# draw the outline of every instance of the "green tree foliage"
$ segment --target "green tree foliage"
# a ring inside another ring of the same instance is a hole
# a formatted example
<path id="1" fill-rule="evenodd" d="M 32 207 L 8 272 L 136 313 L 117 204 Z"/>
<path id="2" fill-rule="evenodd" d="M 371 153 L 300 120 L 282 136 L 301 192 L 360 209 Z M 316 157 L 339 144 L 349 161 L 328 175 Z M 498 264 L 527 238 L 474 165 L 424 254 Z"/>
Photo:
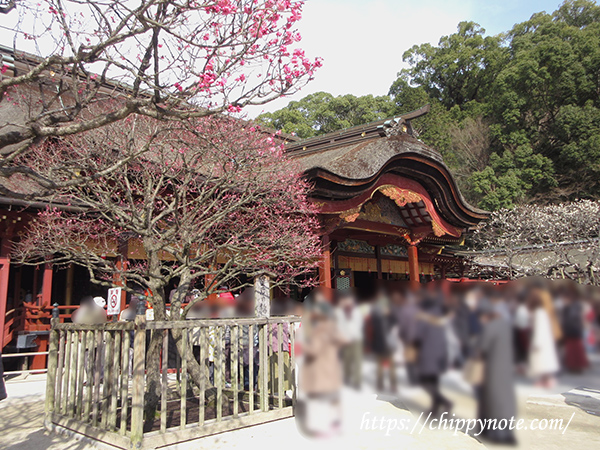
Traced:
<path id="1" fill-rule="evenodd" d="M 448 108 L 455 106 L 461 106 L 472 100 L 478 100 L 484 97 L 491 81 L 490 75 L 494 71 L 489 69 L 500 66 L 506 58 L 507 50 L 501 46 L 501 36 L 484 36 L 485 30 L 473 22 L 461 22 L 458 26 L 458 32 L 452 35 L 442 37 L 437 47 L 428 44 L 416 45 L 404 53 L 403 58 L 411 67 L 402 72 L 408 75 L 413 83 L 423 87 L 430 97 L 439 101 Z"/>
<path id="2" fill-rule="evenodd" d="M 456 173 L 468 199 L 485 208 L 511 207 L 522 202 L 565 200 L 581 197 L 600 198 L 599 176 L 600 168 L 600 6 L 589 0 L 567 0 L 553 13 L 539 13 L 505 33 L 495 36 L 485 36 L 485 30 L 473 22 L 461 22 L 456 33 L 442 38 L 437 46 L 426 44 L 415 46 L 403 55 L 410 68 L 401 71 L 389 91 L 400 113 L 414 107 L 414 103 L 432 103 L 432 111 L 429 117 L 421 119 L 422 139 L 442 152 L 447 162 Z"/>
<path id="3" fill-rule="evenodd" d="M 502 208 L 512 208 L 519 202 L 536 193 L 541 193 L 556 185 L 553 175 L 552 161 L 540 154 L 535 154 L 530 146 L 522 146 L 512 150 L 507 150 L 501 155 L 494 153 L 490 154 L 489 165 L 482 170 L 473 172 L 468 180 L 472 193 L 480 198 L 479 205 L 489 210 L 496 210 Z"/>
<path id="4" fill-rule="evenodd" d="M 571 171 L 566 171 L 567 175 L 572 172 L 574 176 L 570 177 L 569 182 L 574 191 L 588 189 L 596 198 L 600 193 L 600 187 L 598 183 L 600 175 L 600 109 L 589 100 L 585 106 L 567 105 L 561 107 L 551 128 L 551 134 L 555 137 L 554 148 L 554 156 L 558 166 L 570 167 Z"/>
<path id="5" fill-rule="evenodd" d="M 336 97 L 328 93 L 318 92 L 307 96 L 298 101 L 293 101 L 287 106 L 277 111 L 260 115 L 257 119 L 257 123 L 290 133 L 294 133 L 302 138 L 306 138 L 338 130 L 375 121 L 392 116 L 395 110 L 394 104 L 387 95 L 376 97 L 369 95 L 358 97 L 350 94 Z"/>

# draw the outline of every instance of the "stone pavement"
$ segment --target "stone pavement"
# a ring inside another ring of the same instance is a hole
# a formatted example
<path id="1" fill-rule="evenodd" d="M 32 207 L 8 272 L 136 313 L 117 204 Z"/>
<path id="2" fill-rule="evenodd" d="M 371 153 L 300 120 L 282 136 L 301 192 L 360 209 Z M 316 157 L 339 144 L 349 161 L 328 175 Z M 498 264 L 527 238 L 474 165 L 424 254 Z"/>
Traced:
<path id="1" fill-rule="evenodd" d="M 502 448 L 478 441 L 461 433 L 455 435 L 450 431 L 430 430 L 426 428 L 420 433 L 420 423 L 411 435 L 412 427 L 422 411 L 429 408 L 429 399 L 423 389 L 406 385 L 404 370 L 398 369 L 401 387 L 397 396 L 378 395 L 373 391 L 374 363 L 365 359 L 365 388 L 361 393 L 345 389 L 343 393 L 344 409 L 343 433 L 339 437 L 317 440 L 305 438 L 298 430 L 294 419 L 287 419 L 208 437 L 172 448 L 184 450 L 201 448 L 220 449 L 257 447 L 270 448 L 280 447 L 283 441 L 289 449 L 321 448 L 329 450 L 331 446 L 348 449 L 468 449 Z M 600 417 L 586 412 L 597 407 L 600 402 L 600 393 L 574 389 L 583 386 L 600 390 L 600 359 L 596 354 L 592 370 L 582 375 L 562 375 L 557 386 L 549 391 L 535 387 L 525 378 L 517 379 L 518 417 L 529 421 L 535 419 L 562 419 L 564 424 L 570 422 L 566 433 L 556 430 L 535 431 L 530 430 L 518 432 L 519 448 L 536 450 L 600 448 Z M 42 427 L 45 384 L 45 375 L 33 375 L 23 379 L 14 379 L 8 382 L 9 399 L 0 403 L 0 450 L 80 450 L 92 448 L 88 443 L 64 436 L 46 432 Z M 476 404 L 469 385 L 464 382 L 459 372 L 451 370 L 442 379 L 442 390 L 454 403 L 453 413 L 458 417 L 469 419 L 476 417 Z M 406 423 L 405 430 L 387 430 L 388 425 Z M 372 418 L 380 420 L 373 430 Z M 388 421 L 381 423 L 383 416 Z"/>
<path id="2" fill-rule="evenodd" d="M 0 403 L 0 450 L 39 450 L 43 449 L 54 450 L 84 450 L 88 445 L 79 441 L 47 432 L 43 427 L 44 396 L 45 390 L 45 375 L 31 375 L 26 378 L 21 377 L 6 382 L 9 398 Z"/>
<path id="3" fill-rule="evenodd" d="M 600 391 L 600 355 L 596 354 L 589 357 L 592 364 L 591 369 L 582 374 L 561 374 L 555 387 L 551 389 L 544 389 L 534 386 L 530 380 L 524 377 L 517 377 L 516 384 L 517 406 L 517 419 L 523 419 L 530 424 L 533 419 L 543 420 L 562 419 L 564 425 L 569 424 L 567 430 L 563 433 L 557 430 L 520 430 L 516 435 L 519 442 L 518 449 L 545 450 L 549 449 L 564 450 L 588 450 L 594 448 L 600 449 L 600 417 L 594 413 L 600 409 L 600 392 L 588 392 L 577 388 L 584 387 Z M 473 396 L 471 387 L 462 379 L 460 372 L 450 371 L 441 379 L 442 391 L 454 404 L 453 412 L 458 417 L 469 419 L 476 417 L 477 405 Z M 400 400 L 415 414 L 421 411 L 426 411 L 429 406 L 429 398 L 421 388 L 409 387 L 403 383 L 399 393 Z M 489 448 L 500 449 L 504 447 L 483 442 Z M 399 373 L 401 380 L 404 376 L 401 370 Z"/>
<path id="4" fill-rule="evenodd" d="M 485 448 L 474 439 L 463 434 L 425 430 L 419 435 L 417 427 L 415 433 L 411 434 L 408 429 L 409 422 L 413 425 L 415 418 L 411 412 L 395 401 L 396 407 L 390 402 L 391 398 L 379 397 L 373 393 L 344 390 L 343 395 L 344 418 L 341 436 L 316 440 L 305 437 L 298 431 L 294 418 L 282 420 L 208 437 L 170 448 L 181 450 L 204 448 L 215 449 L 246 448 L 279 448 L 283 442 L 286 449 L 329 449 L 333 446 L 348 449 L 395 449 L 400 448 L 421 450 L 455 449 L 476 450 Z M 42 428 L 45 381 L 43 376 L 31 376 L 26 380 L 14 380 L 7 383 L 10 398 L 0 403 L 0 450 L 80 450 L 94 448 L 87 443 L 66 436 L 49 433 Z M 388 426 L 397 426 L 406 423 L 404 432 L 397 429 L 387 430 Z M 364 418 L 380 420 L 377 424 L 367 423 Z M 385 424 L 379 419 L 386 417 Z"/>

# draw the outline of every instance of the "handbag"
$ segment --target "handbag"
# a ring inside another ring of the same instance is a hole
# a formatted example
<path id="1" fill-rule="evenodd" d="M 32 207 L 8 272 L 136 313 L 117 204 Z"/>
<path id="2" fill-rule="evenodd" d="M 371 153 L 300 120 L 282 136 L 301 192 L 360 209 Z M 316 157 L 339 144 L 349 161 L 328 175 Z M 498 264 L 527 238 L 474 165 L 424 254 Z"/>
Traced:
<path id="1" fill-rule="evenodd" d="M 404 359 L 406 363 L 412 363 L 416 362 L 418 354 L 417 348 L 413 345 L 408 344 L 405 346 L 404 353 Z"/>
<path id="2" fill-rule="evenodd" d="M 463 376 L 466 381 L 473 386 L 477 386 L 482 384 L 484 379 L 485 371 L 485 367 L 484 362 L 480 359 L 471 358 L 467 360 L 464 366 L 463 371 Z"/>

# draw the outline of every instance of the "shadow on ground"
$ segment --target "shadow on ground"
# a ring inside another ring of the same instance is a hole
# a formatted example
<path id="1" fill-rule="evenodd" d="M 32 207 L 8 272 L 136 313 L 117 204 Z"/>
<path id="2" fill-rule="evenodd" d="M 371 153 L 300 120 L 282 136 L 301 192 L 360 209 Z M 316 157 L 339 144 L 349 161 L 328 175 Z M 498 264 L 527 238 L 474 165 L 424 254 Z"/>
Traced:
<path id="1" fill-rule="evenodd" d="M 44 404 L 42 399 L 35 401 L 25 401 L 19 398 L 4 400 L 0 406 L 0 449 L 6 450 L 82 450 L 89 447 L 87 443 L 55 433 L 51 433 L 43 428 Z"/>

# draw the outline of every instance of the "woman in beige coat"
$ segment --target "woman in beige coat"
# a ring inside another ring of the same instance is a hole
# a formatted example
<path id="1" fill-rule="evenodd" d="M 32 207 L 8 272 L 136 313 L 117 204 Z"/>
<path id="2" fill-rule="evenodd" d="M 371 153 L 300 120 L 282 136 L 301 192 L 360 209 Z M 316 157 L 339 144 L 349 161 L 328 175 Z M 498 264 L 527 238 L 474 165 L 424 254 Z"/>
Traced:
<path id="1" fill-rule="evenodd" d="M 310 435 L 323 436 L 339 431 L 341 423 L 340 390 L 342 386 L 342 369 L 339 357 L 339 349 L 345 342 L 338 332 L 332 313 L 330 305 L 324 302 L 318 302 L 308 307 L 303 323 L 303 334 L 304 340 L 302 348 L 303 363 L 300 368 L 298 389 L 301 397 L 304 401 L 305 408 L 302 420 L 302 429 Z"/>

